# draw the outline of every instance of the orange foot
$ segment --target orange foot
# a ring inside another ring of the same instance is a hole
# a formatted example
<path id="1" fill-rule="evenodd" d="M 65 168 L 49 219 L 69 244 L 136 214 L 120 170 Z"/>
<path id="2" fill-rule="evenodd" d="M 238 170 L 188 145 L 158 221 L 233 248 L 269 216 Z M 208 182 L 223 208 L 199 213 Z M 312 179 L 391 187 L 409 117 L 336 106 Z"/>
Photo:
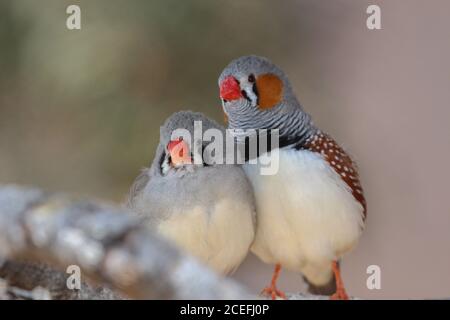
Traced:
<path id="1" fill-rule="evenodd" d="M 347 294 L 342 280 L 338 263 L 335 261 L 333 261 L 332 266 L 336 282 L 336 292 L 332 295 L 330 297 L 331 300 L 349 300 L 349 296 Z"/>
<path id="2" fill-rule="evenodd" d="M 261 294 L 263 295 L 267 295 L 271 296 L 272 300 L 276 300 L 277 296 L 283 299 L 286 299 L 286 295 L 281 290 L 277 289 L 276 284 L 276 282 L 279 276 L 281 269 L 281 265 L 276 263 L 270 286 L 267 287 L 262 290 Z"/>
<path id="3" fill-rule="evenodd" d="M 276 300 L 277 297 L 279 297 L 283 299 L 287 299 L 285 293 L 280 290 L 276 288 L 277 287 L 272 285 L 267 287 L 262 290 L 261 295 L 266 295 L 271 296 L 272 301 L 273 300 Z"/>
<path id="4" fill-rule="evenodd" d="M 349 300 L 349 297 L 346 292 L 345 289 L 341 289 L 340 291 L 338 288 L 334 294 L 330 296 L 330 299 L 333 300 Z"/>

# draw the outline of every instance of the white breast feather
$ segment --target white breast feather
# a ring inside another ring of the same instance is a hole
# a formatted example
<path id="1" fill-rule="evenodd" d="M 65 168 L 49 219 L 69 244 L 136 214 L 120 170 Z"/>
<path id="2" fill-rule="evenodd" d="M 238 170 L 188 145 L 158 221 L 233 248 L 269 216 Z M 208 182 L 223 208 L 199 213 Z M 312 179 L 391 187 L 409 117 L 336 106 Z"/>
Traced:
<path id="1" fill-rule="evenodd" d="M 192 255 L 198 258 L 221 274 L 227 274 L 233 271 L 243 260 L 246 256 L 254 237 L 254 227 L 252 217 L 253 210 L 250 205 L 236 202 L 232 199 L 223 199 L 214 204 L 214 208 L 206 208 L 202 206 L 195 207 L 188 211 L 179 212 L 172 215 L 170 219 L 163 221 L 158 227 L 158 232 Z"/>
<path id="2" fill-rule="evenodd" d="M 319 154 L 304 150 L 299 151 L 294 149 L 280 149 L 279 154 L 279 170 L 276 175 L 268 176 L 260 175 L 258 165 L 246 164 L 244 169 L 254 188 L 257 208 L 257 229 L 252 251 L 268 264 L 281 263 L 283 267 L 296 271 L 300 271 L 313 283 L 317 285 L 324 284 L 331 278 L 331 261 L 336 259 L 353 248 L 361 234 L 363 223 L 363 209 L 360 203 L 356 201 L 347 185 Z"/>

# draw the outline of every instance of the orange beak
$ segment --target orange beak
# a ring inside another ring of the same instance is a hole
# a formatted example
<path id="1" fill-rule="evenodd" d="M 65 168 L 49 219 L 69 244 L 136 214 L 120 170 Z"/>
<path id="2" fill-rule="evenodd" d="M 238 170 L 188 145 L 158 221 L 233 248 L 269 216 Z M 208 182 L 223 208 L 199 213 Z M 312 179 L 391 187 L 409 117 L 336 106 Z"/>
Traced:
<path id="1" fill-rule="evenodd" d="M 180 166 L 186 164 L 190 164 L 193 162 L 192 161 L 189 150 L 189 145 L 184 141 L 180 139 L 181 140 L 174 140 L 169 142 L 167 146 L 167 148 L 169 152 L 171 157 L 171 161 L 174 166 Z"/>

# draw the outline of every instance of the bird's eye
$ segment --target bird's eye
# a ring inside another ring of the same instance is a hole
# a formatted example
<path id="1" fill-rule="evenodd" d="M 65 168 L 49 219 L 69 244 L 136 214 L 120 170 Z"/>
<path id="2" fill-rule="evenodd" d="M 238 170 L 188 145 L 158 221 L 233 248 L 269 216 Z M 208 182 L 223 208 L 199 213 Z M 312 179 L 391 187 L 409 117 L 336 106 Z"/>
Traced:
<path id="1" fill-rule="evenodd" d="M 255 82 L 255 76 L 252 74 L 251 73 L 248 77 L 248 82 L 253 83 Z"/>

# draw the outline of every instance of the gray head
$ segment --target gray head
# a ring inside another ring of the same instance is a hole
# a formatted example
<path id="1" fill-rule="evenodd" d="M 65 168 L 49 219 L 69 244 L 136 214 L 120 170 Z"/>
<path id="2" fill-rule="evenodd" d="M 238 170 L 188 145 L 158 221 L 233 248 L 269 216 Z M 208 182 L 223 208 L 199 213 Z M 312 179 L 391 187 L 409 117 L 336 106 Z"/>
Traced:
<path id="1" fill-rule="evenodd" d="M 224 111 L 228 117 L 229 127 L 235 129 L 279 129 L 281 137 L 308 136 L 314 129 L 310 116 L 304 112 L 293 91 L 287 77 L 281 69 L 264 57 L 253 56 L 244 56 L 232 61 L 223 71 L 219 78 L 220 95 Z"/>
<path id="2" fill-rule="evenodd" d="M 204 144 L 202 141 L 203 133 L 209 129 L 215 129 L 224 133 L 224 128 L 213 120 L 200 113 L 189 111 L 181 111 L 173 114 L 164 122 L 160 129 L 160 141 L 154 162 L 152 167 L 161 174 L 165 175 L 170 172 L 183 171 L 193 169 L 194 163 L 194 154 L 195 152 L 202 156 Z M 194 164 L 201 167 L 204 162 Z"/>

